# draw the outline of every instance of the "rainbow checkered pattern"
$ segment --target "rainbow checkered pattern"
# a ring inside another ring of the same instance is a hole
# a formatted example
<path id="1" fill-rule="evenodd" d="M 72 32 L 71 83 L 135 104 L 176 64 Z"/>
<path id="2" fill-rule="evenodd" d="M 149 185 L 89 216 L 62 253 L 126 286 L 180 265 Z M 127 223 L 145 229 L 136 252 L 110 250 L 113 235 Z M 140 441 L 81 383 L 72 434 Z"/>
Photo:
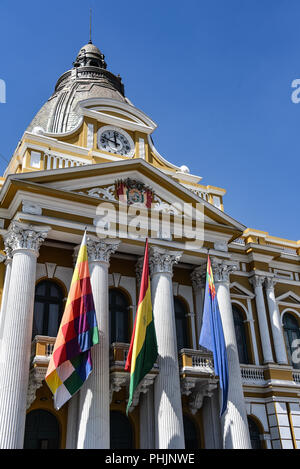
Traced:
<path id="1" fill-rule="evenodd" d="M 79 390 L 88 377 L 92 370 L 91 347 L 99 342 L 99 336 L 94 304 L 91 287 L 87 251 L 86 232 L 82 240 L 75 268 L 65 309 L 45 378 L 46 382 L 54 396 L 54 407 L 58 410 Z"/>

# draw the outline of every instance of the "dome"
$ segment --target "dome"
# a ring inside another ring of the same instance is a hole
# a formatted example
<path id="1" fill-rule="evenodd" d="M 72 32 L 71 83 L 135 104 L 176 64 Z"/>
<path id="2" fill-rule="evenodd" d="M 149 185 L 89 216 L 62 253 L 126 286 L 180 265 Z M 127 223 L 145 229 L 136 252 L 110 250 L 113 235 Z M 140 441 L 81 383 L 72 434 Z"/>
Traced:
<path id="1" fill-rule="evenodd" d="M 91 98 L 106 98 L 116 100 L 122 102 L 126 102 L 124 91 L 124 86 L 120 76 L 117 76 L 107 70 L 107 66 L 102 53 L 91 41 L 80 49 L 72 68 L 63 74 L 57 81 L 54 92 L 36 115 L 27 129 L 30 133 L 35 129 L 49 133 L 64 133 L 69 132 L 78 125 L 81 116 L 77 113 L 75 109 L 78 102 Z"/>
<path id="2" fill-rule="evenodd" d="M 87 66 L 93 66 L 102 68 L 106 69 L 107 65 L 105 61 L 104 60 L 104 56 L 98 48 L 99 47 L 95 46 L 92 42 L 89 42 L 89 43 L 82 47 L 80 50 L 74 63 L 74 67 Z"/>

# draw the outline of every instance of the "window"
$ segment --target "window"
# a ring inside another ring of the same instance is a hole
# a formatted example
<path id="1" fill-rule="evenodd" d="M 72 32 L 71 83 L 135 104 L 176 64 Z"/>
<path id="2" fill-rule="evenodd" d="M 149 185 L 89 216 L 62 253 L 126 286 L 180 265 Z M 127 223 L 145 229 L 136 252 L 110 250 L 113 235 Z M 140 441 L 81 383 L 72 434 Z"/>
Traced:
<path id="1" fill-rule="evenodd" d="M 33 410 L 27 415 L 26 419 L 24 443 L 24 449 L 59 449 L 60 445 L 60 437 L 59 424 L 55 416 L 49 412 L 44 410 Z"/>
<path id="2" fill-rule="evenodd" d="M 36 287 L 34 309 L 33 332 L 33 337 L 36 335 L 43 335 L 52 337 L 56 337 L 60 323 L 63 311 L 63 301 L 64 295 L 60 286 L 54 282 L 46 280 L 40 282 Z"/>
<path id="3" fill-rule="evenodd" d="M 110 337 L 111 343 L 116 342 L 129 343 L 129 305 L 126 296 L 119 290 L 114 288 L 109 290 L 109 300 L 110 322 Z"/>
<path id="4" fill-rule="evenodd" d="M 295 349 L 295 347 L 293 347 L 293 341 L 296 339 L 300 339 L 300 332 L 299 325 L 297 320 L 293 315 L 289 313 L 285 313 L 283 317 L 283 327 L 284 333 L 287 349 L 289 360 L 293 367 L 293 368 L 300 369 L 300 363 L 293 362 L 292 359 L 292 355 Z"/>
<path id="5" fill-rule="evenodd" d="M 133 432 L 131 424 L 128 418 L 123 413 L 116 411 L 110 411 L 110 449 L 134 449 L 133 438 Z"/>
<path id="6" fill-rule="evenodd" d="M 192 419 L 188 417 L 185 415 L 183 415 L 184 434 L 185 440 L 185 449 L 188 450 L 192 450 L 199 449 L 200 447 L 198 441 L 196 427 Z"/>
<path id="7" fill-rule="evenodd" d="M 233 316 L 235 332 L 237 344 L 239 360 L 241 364 L 249 364 L 249 359 L 247 347 L 246 333 L 244 320 L 244 316 L 242 312 L 236 305 L 232 305 Z"/>
<path id="8" fill-rule="evenodd" d="M 257 424 L 256 423 L 251 417 L 248 417 L 248 426 L 250 435 L 251 445 L 252 449 L 262 449 L 262 444 L 260 436 L 260 431 Z"/>
<path id="9" fill-rule="evenodd" d="M 177 344 L 178 350 L 181 350 L 183 348 L 189 348 L 188 332 L 187 327 L 187 311 L 184 303 L 178 297 L 174 297 L 174 301 L 175 319 L 176 326 Z"/>

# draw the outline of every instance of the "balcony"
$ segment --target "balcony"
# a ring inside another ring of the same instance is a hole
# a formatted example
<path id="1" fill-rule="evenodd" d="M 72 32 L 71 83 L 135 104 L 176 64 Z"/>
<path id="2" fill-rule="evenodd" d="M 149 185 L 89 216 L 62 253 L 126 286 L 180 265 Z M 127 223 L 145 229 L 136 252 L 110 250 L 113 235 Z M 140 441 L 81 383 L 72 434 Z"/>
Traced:
<path id="1" fill-rule="evenodd" d="M 129 392 L 130 375 L 128 371 L 125 371 L 125 365 L 129 349 L 129 344 L 116 342 L 111 344 L 110 351 L 110 402 L 112 402 L 113 392 L 118 393 L 122 387 L 127 387 L 127 395 Z M 130 412 L 138 405 L 140 394 L 146 394 L 148 391 L 150 386 L 152 386 L 159 371 L 157 363 L 155 363 L 152 369 L 144 378 L 137 388 L 134 394 L 132 405 L 129 410 Z"/>

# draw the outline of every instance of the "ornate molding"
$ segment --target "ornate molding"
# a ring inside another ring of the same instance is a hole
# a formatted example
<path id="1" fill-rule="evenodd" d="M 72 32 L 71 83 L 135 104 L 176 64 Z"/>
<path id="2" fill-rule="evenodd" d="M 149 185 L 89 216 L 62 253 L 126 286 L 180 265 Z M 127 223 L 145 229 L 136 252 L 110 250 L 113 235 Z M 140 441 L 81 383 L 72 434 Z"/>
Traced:
<path id="1" fill-rule="evenodd" d="M 126 387 L 129 393 L 130 378 L 130 374 L 126 372 L 117 371 L 110 374 L 110 404 L 112 401 L 113 393 L 120 391 L 122 387 Z M 132 412 L 139 403 L 141 393 L 146 394 L 151 386 L 152 386 L 156 377 L 156 373 L 148 373 L 143 379 L 134 392 L 132 404 L 130 408 L 129 407 L 129 412 Z"/>
<path id="2" fill-rule="evenodd" d="M 192 285 L 193 289 L 196 291 L 205 287 L 206 277 L 206 264 L 204 264 L 200 266 L 195 268 L 192 272 L 190 276 L 191 277 Z"/>
<path id="3" fill-rule="evenodd" d="M 139 401 L 141 393 L 146 394 L 151 386 L 152 386 L 156 377 L 156 374 L 147 374 L 138 386 L 135 392 L 134 392 L 132 404 L 129 409 L 129 412 L 132 412 L 134 409 L 139 403 Z"/>
<path id="4" fill-rule="evenodd" d="M 119 392 L 123 386 L 128 386 L 129 378 L 129 374 L 127 373 L 111 373 L 110 378 L 110 404 L 112 401 L 113 393 L 115 392 Z"/>
<path id="5" fill-rule="evenodd" d="M 4 241 L 5 251 L 8 257 L 12 256 L 14 252 L 19 249 L 25 249 L 33 251 L 37 254 L 41 245 L 44 241 L 51 227 L 44 227 L 29 225 L 24 224 L 13 220 L 7 232 L 4 236 Z"/>
<path id="6" fill-rule="evenodd" d="M 230 279 L 230 274 L 235 271 L 237 270 L 237 264 L 234 263 L 229 261 L 223 260 L 221 260 L 217 258 L 212 258 L 211 261 L 213 272 L 215 282 L 220 283 L 229 283 Z"/>
<path id="7" fill-rule="evenodd" d="M 167 250 L 157 247 L 151 246 L 150 249 L 149 264 L 151 276 L 157 273 L 167 273 L 172 275 L 173 271 L 173 265 L 178 263 L 182 255 L 182 251 L 171 251 Z"/>
<path id="8" fill-rule="evenodd" d="M 249 283 L 255 288 L 253 289 L 258 288 L 263 286 L 265 280 L 265 276 L 259 275 L 255 275 L 249 278 Z"/>
<path id="9" fill-rule="evenodd" d="M 264 281 L 264 283 L 266 290 L 269 290 L 274 291 L 274 287 L 278 280 L 273 277 L 271 277 L 267 276 Z"/>
<path id="10" fill-rule="evenodd" d="M 137 261 L 135 266 L 136 278 L 138 287 L 140 287 L 142 274 L 144 259 L 144 257 L 140 257 Z"/>
<path id="11" fill-rule="evenodd" d="M 104 187 L 95 187 L 91 189 L 85 191 L 81 191 L 77 194 L 87 195 L 91 197 L 112 201 L 116 202 L 117 200 L 115 196 L 115 185 L 110 185 L 112 186 Z"/>
<path id="12" fill-rule="evenodd" d="M 217 380 L 214 378 L 205 381 L 201 383 L 200 382 L 196 385 L 194 390 L 189 400 L 189 407 L 191 411 L 191 412 L 194 416 L 201 408 L 203 404 L 204 398 L 207 397 L 211 398 L 213 394 L 213 391 L 217 388 L 218 384 Z"/>
<path id="13" fill-rule="evenodd" d="M 35 367 L 30 370 L 28 387 L 27 394 L 26 408 L 29 409 L 32 403 L 35 401 L 36 397 L 36 392 L 43 384 L 43 380 L 44 380 L 47 369 L 48 368 L 42 367 Z"/>
<path id="14" fill-rule="evenodd" d="M 113 254 L 118 248 L 121 242 L 120 240 L 116 239 L 108 239 L 110 238 L 100 240 L 89 237 L 87 237 L 87 248 L 89 260 L 92 262 L 97 261 L 109 263 L 111 254 Z"/>

